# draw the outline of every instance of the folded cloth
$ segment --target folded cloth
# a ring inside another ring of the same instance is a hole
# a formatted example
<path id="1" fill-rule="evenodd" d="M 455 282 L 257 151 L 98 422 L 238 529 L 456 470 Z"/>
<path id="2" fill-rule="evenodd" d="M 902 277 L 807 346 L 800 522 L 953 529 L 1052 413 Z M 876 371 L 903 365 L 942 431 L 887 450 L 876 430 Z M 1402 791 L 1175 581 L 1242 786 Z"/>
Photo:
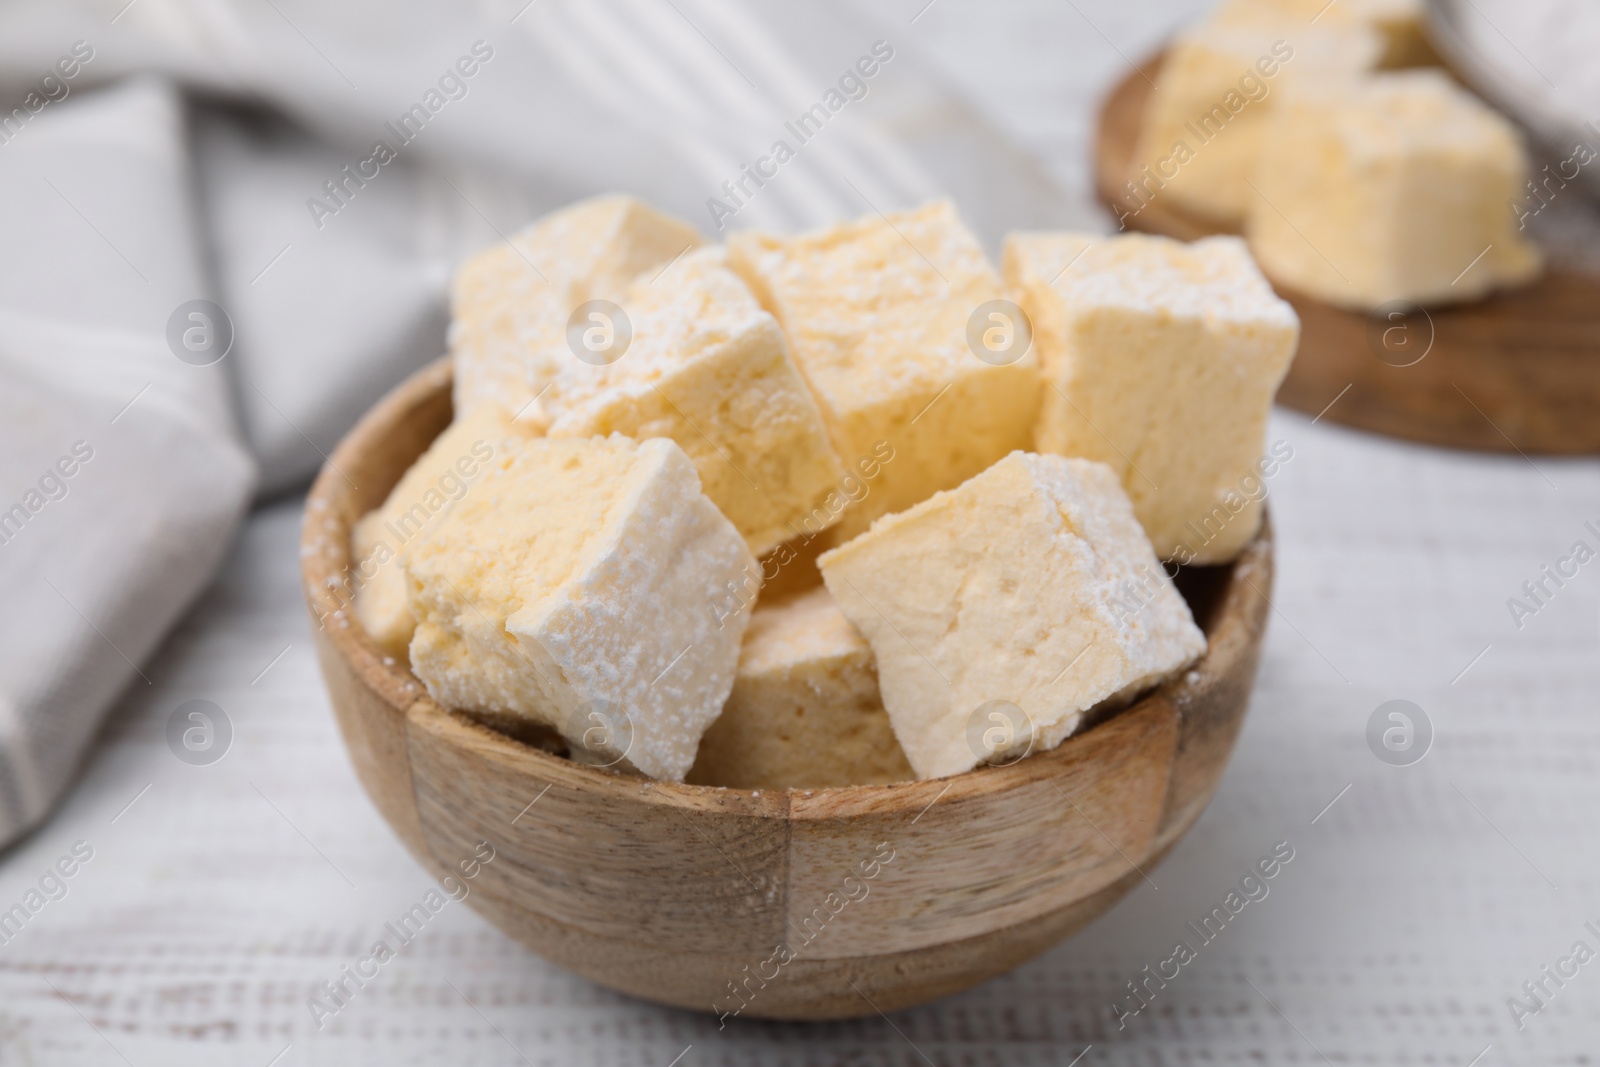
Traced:
<path id="1" fill-rule="evenodd" d="M 795 5 L 772 0 L 511 0 L 470 5 L 280 0 L 39 0 L 0 7 L 0 182 L 7 241 L 0 263 L 0 489 L 16 529 L 0 526 L 0 845 L 38 819 L 66 785 L 101 717 L 211 575 L 250 496 L 301 488 L 356 417 L 405 374 L 444 351 L 448 276 L 462 255 L 583 194 L 630 191 L 685 217 L 716 239 L 738 226 L 806 227 L 949 195 L 992 249 L 1007 227 L 1092 226 L 1031 160 L 953 92 L 915 49 L 916 2 L 870 15 L 840 0 Z"/>
<path id="2" fill-rule="evenodd" d="M 209 581 L 251 496 L 254 464 L 235 440 L 224 369 L 180 360 L 169 346 L 167 323 L 174 309 L 207 294 L 192 200 L 182 101 L 167 84 L 139 81 L 61 109 L 0 149 L 0 203 L 6 204 L 7 255 L 0 255 L 0 605 L 0 842 L 41 819 L 70 779 L 104 712 L 130 679 L 137 680 L 164 633 Z"/>

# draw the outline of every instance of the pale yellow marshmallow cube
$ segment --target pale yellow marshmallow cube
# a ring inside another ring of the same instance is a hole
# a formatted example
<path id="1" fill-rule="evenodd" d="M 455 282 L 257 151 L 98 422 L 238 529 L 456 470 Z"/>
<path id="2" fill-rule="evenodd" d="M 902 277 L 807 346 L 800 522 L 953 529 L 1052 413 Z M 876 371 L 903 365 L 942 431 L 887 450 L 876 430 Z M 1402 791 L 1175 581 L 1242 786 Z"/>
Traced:
<path id="1" fill-rule="evenodd" d="M 441 704 L 499 721 L 519 720 L 556 729 L 580 762 L 631 767 L 653 778 L 681 780 L 692 764 L 701 735 L 719 713 L 731 689 L 748 611 L 736 610 L 719 620 L 708 609 L 724 585 L 756 567 L 741 535 L 703 494 L 692 462 L 671 440 L 612 438 L 536 441 L 492 464 L 487 476 L 403 556 L 409 604 L 417 626 L 409 648 L 413 671 Z"/>
<path id="2" fill-rule="evenodd" d="M 791 359 L 787 342 L 774 317 L 762 309 L 743 282 L 727 268 L 722 248 L 691 251 L 658 277 L 641 277 L 618 299 L 631 324 L 631 341 L 613 361 L 592 364 L 567 356 L 544 399 L 552 438 L 618 433 L 636 438 L 665 437 L 675 440 L 696 465 L 705 493 L 742 532 L 752 552 L 760 555 L 801 532 L 800 523 L 822 508 L 828 496 L 839 491 L 843 473 L 816 403 Z"/>
<path id="3" fill-rule="evenodd" d="M 1281 23 L 1287 18 L 1331 26 L 1357 25 L 1377 30 L 1383 43 L 1379 65 L 1387 69 L 1435 64 L 1439 60 L 1427 38 L 1425 0 L 1268 0 L 1224 0 L 1210 16 L 1210 22 L 1218 24 L 1245 24 L 1269 21 Z"/>
<path id="4" fill-rule="evenodd" d="M 1370 311 L 1393 301 L 1432 304 L 1458 303 L 1533 279 L 1542 267 L 1538 249 L 1521 235 L 1508 204 L 1520 197 L 1529 172 L 1526 153 L 1512 125 L 1440 72 L 1423 70 L 1379 75 L 1355 82 L 1332 79 L 1297 84 L 1281 101 L 1256 179 L 1261 195 L 1249 216 L 1249 245 L 1266 273 L 1277 282 L 1327 303 Z"/>
<path id="5" fill-rule="evenodd" d="M 945 200 L 909 212 L 865 218 L 796 237 L 743 232 L 729 238 L 729 260 L 783 326 L 798 365 L 817 400 L 836 451 L 851 480 L 825 511 L 844 514 L 830 536 L 839 542 L 865 529 L 877 516 L 902 509 L 978 473 L 1015 448 L 1026 447 L 1037 399 L 1037 370 L 1031 349 L 981 360 L 968 340 L 970 323 L 1002 295 L 999 280 L 978 243 Z"/>
<path id="6" fill-rule="evenodd" d="M 979 764 L 1052 748 L 1073 732 L 1091 707 L 1126 700 L 1182 670 L 1205 651 L 1205 637 L 1150 546 L 1114 471 L 1094 461 L 1017 452 L 952 491 L 942 492 L 907 511 L 879 519 L 868 532 L 820 558 L 824 580 L 846 616 L 865 635 L 877 660 L 880 689 L 896 736 L 919 779 L 958 774 Z"/>
<path id="7" fill-rule="evenodd" d="M 1375 68 L 1382 46 L 1375 32 L 1361 25 L 1325 26 L 1284 19 L 1277 22 L 1202 25 L 1180 33 L 1170 47 L 1148 101 L 1130 183 L 1119 195 L 1122 205 L 1118 216 L 1141 211 L 1144 205 L 1161 199 L 1220 228 L 1241 229 L 1255 195 L 1251 186 L 1269 115 L 1285 85 L 1317 71 L 1357 74 Z"/>
<path id="8" fill-rule="evenodd" d="M 487 405 L 452 423 L 404 474 L 381 506 L 358 520 L 352 532 L 352 578 L 355 614 L 368 634 L 388 655 L 404 663 L 415 625 L 409 609 L 400 558 L 406 547 L 435 523 L 472 489 L 494 459 L 512 454 L 538 432 L 527 422 L 515 422 L 499 405 Z"/>
<path id="9" fill-rule="evenodd" d="M 1259 526 L 1265 486 L 1259 475 L 1271 402 L 1297 348 L 1300 324 L 1292 308 L 1275 294 L 1239 238 L 1213 237 L 1189 244 L 1150 235 L 1111 237 L 1065 233 L 1010 234 L 1004 250 L 1004 275 L 1033 322 L 1045 383 L 1035 438 L 1039 451 L 1099 460 L 1117 473 L 1158 556 L 1183 564 L 1215 564 L 1232 559 L 1254 538 Z"/>
<path id="10" fill-rule="evenodd" d="M 751 789 L 821 788 L 903 781 L 915 777 L 895 737 L 880 697 L 874 659 L 867 641 L 845 617 L 826 588 L 818 587 L 788 599 L 759 602 L 750 618 L 731 695 L 722 713 L 701 740 L 698 758 L 687 780 L 694 783 Z"/>
<path id="11" fill-rule="evenodd" d="M 509 239 L 482 250 L 461 264 L 452 283 L 449 346 L 455 369 L 453 398 L 458 416 L 488 402 L 495 402 L 523 420 L 538 421 L 541 415 L 537 399 L 557 371 L 570 317 L 578 306 L 593 299 L 611 299 L 642 272 L 661 268 L 703 240 L 693 227 L 630 196 L 608 195 L 581 201 L 542 218 Z"/>

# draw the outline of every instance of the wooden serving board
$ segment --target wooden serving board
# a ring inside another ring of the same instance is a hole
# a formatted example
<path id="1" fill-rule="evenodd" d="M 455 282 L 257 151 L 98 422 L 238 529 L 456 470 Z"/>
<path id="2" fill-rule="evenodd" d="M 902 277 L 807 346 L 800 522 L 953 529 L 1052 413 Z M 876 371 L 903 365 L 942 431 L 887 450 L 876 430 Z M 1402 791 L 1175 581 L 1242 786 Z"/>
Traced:
<path id="1" fill-rule="evenodd" d="M 1302 321 L 1301 347 L 1276 398 L 1285 407 L 1361 429 L 1414 441 L 1475 450 L 1537 454 L 1587 454 L 1600 452 L 1600 277 L 1556 267 L 1530 286 L 1466 305 L 1436 309 L 1390 321 L 1336 308 L 1278 285 L 1279 294 L 1294 306 Z M 1095 146 L 1097 195 L 1116 214 L 1120 193 L 1131 172 L 1147 99 L 1164 57 L 1158 53 L 1116 86 L 1102 104 Z M 1189 241 L 1221 230 L 1180 211 L 1158 196 L 1125 222 L 1128 227 Z"/>

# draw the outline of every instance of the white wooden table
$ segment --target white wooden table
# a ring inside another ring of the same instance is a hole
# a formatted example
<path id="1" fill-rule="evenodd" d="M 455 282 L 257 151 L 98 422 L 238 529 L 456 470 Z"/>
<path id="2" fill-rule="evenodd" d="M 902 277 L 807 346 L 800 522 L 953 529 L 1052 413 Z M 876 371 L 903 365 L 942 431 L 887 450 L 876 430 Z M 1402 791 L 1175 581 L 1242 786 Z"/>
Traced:
<path id="1" fill-rule="evenodd" d="M 1295 451 L 1272 485 L 1281 578 L 1256 699 L 1220 795 L 1170 858 L 1097 925 L 1012 974 L 965 994 L 893 1017 L 814 1026 L 738 1021 L 719 1033 L 714 1020 L 632 1001 L 576 979 L 511 943 L 464 906 L 452 903 L 320 1032 L 305 1002 L 430 886 L 374 811 L 348 768 L 313 661 L 297 585 L 297 500 L 257 511 L 219 582 L 116 712 L 75 793 L 49 823 L 0 859 L 0 910 L 21 899 L 80 840 L 94 853 L 0 954 L 0 1064 L 637 1064 L 1071 1064 L 1391 1063 L 1584 1063 L 1600 1048 L 1600 961 L 1583 967 L 1519 1030 L 1506 1003 L 1581 940 L 1600 951 L 1600 875 L 1594 811 L 1600 810 L 1600 737 L 1593 716 L 1600 671 L 1600 567 L 1587 567 L 1518 630 L 1505 603 L 1600 518 L 1600 463 L 1454 454 L 1397 444 L 1280 413 L 1270 431 Z M 1086 143 L 1094 94 L 1193 6 L 1153 2 L 983 5 L 941 0 L 914 27 L 959 80 L 1075 189 L 1087 190 Z M 1278 841 L 1295 849 L 1283 873 L 1121 1030 L 1112 1011 L 1147 964 L 1153 966 Z M 1431 753 L 1412 767 L 1385 766 L 1367 747 L 1366 722 L 1378 704 L 1401 697 L 1422 706 L 1437 732 Z M 191 698 L 216 702 L 235 731 L 227 756 L 209 767 L 180 763 L 165 740 L 172 710 Z"/>

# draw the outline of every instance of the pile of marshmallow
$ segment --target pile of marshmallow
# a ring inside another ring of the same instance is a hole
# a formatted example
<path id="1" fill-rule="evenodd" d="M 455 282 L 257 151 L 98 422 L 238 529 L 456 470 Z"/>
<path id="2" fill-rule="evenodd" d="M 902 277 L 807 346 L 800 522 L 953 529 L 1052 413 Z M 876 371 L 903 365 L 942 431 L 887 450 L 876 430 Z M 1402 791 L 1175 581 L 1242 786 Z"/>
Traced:
<path id="1" fill-rule="evenodd" d="M 355 611 L 372 641 L 444 705 L 523 738 L 543 731 L 574 760 L 656 778 L 744 788 L 822 788 L 945 776 L 1054 747 L 1090 719 L 1189 669 L 1207 645 L 1173 579 L 1179 567 L 1226 564 L 1257 537 L 1267 479 L 1283 457 L 1263 453 L 1268 405 L 1297 347 L 1299 324 L 1235 237 L 1185 244 L 1157 237 L 1018 232 L 1006 239 L 1001 275 L 946 201 L 798 235 L 738 232 L 722 246 L 629 196 L 577 202 L 463 263 L 453 286 L 454 421 L 353 533 Z"/>
<path id="2" fill-rule="evenodd" d="M 1542 259 L 1525 232 L 1531 211 L 1519 203 L 1539 204 L 1522 141 L 1510 123 L 1450 78 L 1426 40 L 1422 0 L 1224 0 L 1205 22 L 1180 34 L 1169 49 L 1147 104 L 1133 175 L 1116 194 L 1123 223 L 1139 228 L 1138 215 L 1163 202 L 1211 228 L 1246 234 L 1253 252 L 1273 281 L 1332 305 L 1370 312 L 1397 304 L 1434 305 L 1464 302 L 1536 278 Z"/>

